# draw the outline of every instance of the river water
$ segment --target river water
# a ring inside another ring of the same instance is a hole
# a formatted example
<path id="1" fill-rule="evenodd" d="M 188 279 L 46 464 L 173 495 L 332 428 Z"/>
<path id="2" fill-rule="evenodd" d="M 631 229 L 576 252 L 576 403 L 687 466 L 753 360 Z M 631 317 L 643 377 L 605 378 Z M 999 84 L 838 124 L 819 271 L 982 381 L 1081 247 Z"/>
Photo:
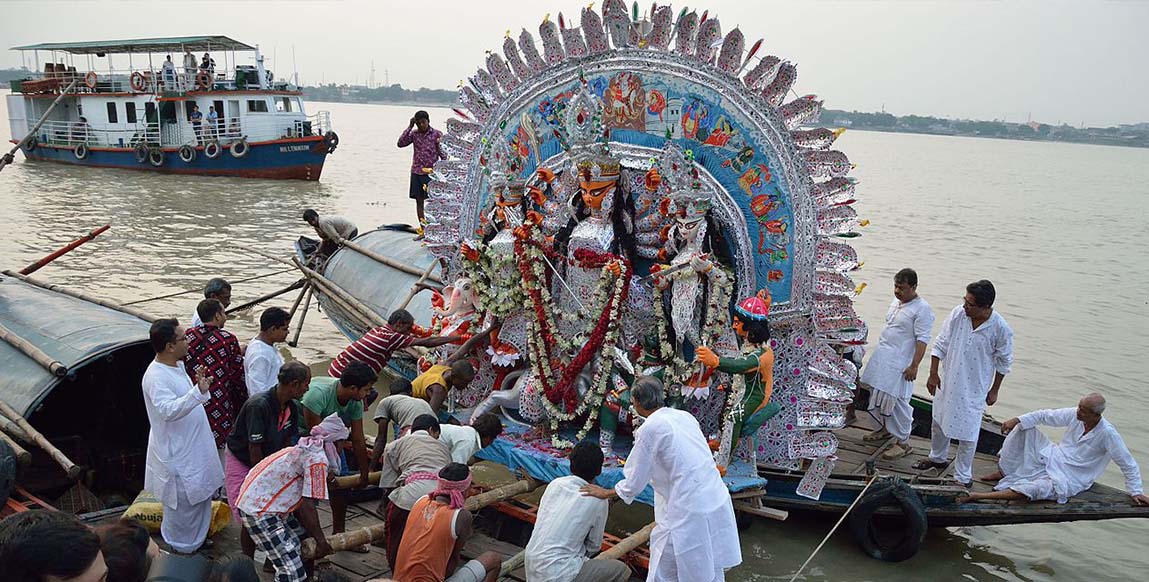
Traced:
<path id="1" fill-rule="evenodd" d="M 893 273 L 907 265 L 919 271 L 919 293 L 932 304 L 939 321 L 960 302 L 966 282 L 988 277 L 998 288 L 997 308 L 1015 330 L 1016 362 L 991 413 L 1004 419 L 1034 408 L 1071 406 L 1086 392 L 1099 389 L 1109 397 L 1108 414 L 1139 461 L 1149 464 L 1149 433 L 1143 411 L 1149 404 L 1138 342 L 1149 327 L 1149 240 L 1144 236 L 1149 219 L 1149 150 L 1080 145 L 858 132 L 847 132 L 837 143 L 858 165 L 858 211 L 872 222 L 855 244 L 866 265 L 854 277 L 870 284 L 856 304 L 876 341 L 890 299 Z M 113 229 L 37 273 L 54 282 L 126 302 L 199 287 L 214 275 L 234 280 L 279 270 L 280 266 L 235 246 L 241 243 L 286 256 L 293 240 L 310 229 L 299 219 L 304 208 L 350 216 L 361 228 L 415 219 L 407 193 L 410 152 L 393 145 L 415 108 L 374 105 L 312 103 L 309 110 L 329 109 L 343 142 L 324 168 L 322 182 L 286 182 L 192 177 L 19 162 L 0 173 L 0 226 L 7 233 L 0 247 L 0 267 L 17 269 L 109 220 Z M 1143 580 L 1149 522 L 1123 520 L 1064 524 L 934 529 L 918 557 L 901 564 L 883 564 L 863 556 L 843 529 L 833 537 L 803 575 L 805 580 Z M 801 518 L 783 522 L 758 522 L 742 535 L 744 564 L 729 575 L 730 580 L 787 580 L 834 524 L 829 520 Z M 347 342 L 313 305 L 299 346 L 290 353 L 320 370 Z M 233 305 L 285 286 L 295 279 L 290 272 L 235 286 Z M 189 319 L 199 293 L 139 305 L 153 313 Z M 227 323 L 245 340 L 258 330 L 257 310 Z M 1101 481 L 1121 488 L 1121 475 L 1111 466 Z M 441 127 L 448 110 L 432 109 L 432 121 Z M 272 304 L 289 305 L 293 294 Z M 8 119 L 1 99 L 0 118 Z"/>

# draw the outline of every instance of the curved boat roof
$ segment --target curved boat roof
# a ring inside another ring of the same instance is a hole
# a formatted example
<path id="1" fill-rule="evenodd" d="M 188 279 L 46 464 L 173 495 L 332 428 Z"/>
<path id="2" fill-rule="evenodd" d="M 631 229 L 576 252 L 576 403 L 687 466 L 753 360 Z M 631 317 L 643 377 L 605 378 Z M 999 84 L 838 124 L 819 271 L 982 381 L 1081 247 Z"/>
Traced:
<path id="1" fill-rule="evenodd" d="M 324 268 L 324 275 L 385 319 L 403 303 L 418 277 L 383 264 L 348 248 L 342 248 L 333 255 Z M 354 242 L 363 247 L 420 269 L 425 269 L 437 259 L 419 242 L 415 241 L 411 232 L 394 228 L 385 227 L 356 236 Z M 330 319 L 343 334 L 354 341 L 368 331 L 357 318 L 346 313 L 323 294 L 318 293 L 321 303 Z M 418 322 L 428 322 L 432 315 L 429 291 L 417 293 L 406 308 Z"/>
<path id="2" fill-rule="evenodd" d="M 256 50 L 253 46 L 237 41 L 226 36 L 210 36 L 167 37 L 153 38 L 55 43 L 44 43 L 14 47 L 10 50 L 39 50 L 64 52 L 72 54 L 104 54 L 180 52 L 186 49 L 193 52 L 219 50 Z"/>
<path id="3" fill-rule="evenodd" d="M 73 372 L 98 359 L 124 348 L 148 342 L 150 323 L 133 316 L 82 300 L 28 284 L 14 277 L 0 275 L 0 324 L 37 347 Z M 7 342 L 0 340 L 0 398 L 27 417 L 53 389 L 65 379 L 54 375 Z"/>

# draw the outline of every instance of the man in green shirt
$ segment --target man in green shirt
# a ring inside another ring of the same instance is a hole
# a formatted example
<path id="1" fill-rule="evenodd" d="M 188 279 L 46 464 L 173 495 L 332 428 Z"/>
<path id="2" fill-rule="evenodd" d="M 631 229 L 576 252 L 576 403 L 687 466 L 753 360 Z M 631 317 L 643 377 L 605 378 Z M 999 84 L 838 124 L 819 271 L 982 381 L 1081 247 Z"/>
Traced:
<path id="1" fill-rule="evenodd" d="M 308 431 L 331 414 L 337 414 L 350 429 L 350 437 L 359 473 L 359 479 L 354 488 L 358 489 L 367 486 L 369 469 L 369 460 L 365 443 L 363 425 L 364 401 L 377 379 L 376 373 L 365 363 L 356 361 L 348 364 L 340 378 L 318 377 L 312 380 L 308 390 L 301 400 L 305 424 Z M 333 490 L 331 497 L 332 521 L 332 534 L 345 532 L 346 513 L 348 502 L 347 496 Z"/>

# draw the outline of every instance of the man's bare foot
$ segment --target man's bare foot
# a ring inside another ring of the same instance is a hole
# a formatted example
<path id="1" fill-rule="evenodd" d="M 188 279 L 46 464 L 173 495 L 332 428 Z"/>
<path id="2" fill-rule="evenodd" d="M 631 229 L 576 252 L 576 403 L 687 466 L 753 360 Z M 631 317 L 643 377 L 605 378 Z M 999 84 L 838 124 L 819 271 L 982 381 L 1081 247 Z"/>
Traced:
<path id="1" fill-rule="evenodd" d="M 984 476 L 978 477 L 978 480 L 990 482 L 995 482 L 999 481 L 1004 478 L 1004 473 L 1000 470 L 993 473 Z"/>

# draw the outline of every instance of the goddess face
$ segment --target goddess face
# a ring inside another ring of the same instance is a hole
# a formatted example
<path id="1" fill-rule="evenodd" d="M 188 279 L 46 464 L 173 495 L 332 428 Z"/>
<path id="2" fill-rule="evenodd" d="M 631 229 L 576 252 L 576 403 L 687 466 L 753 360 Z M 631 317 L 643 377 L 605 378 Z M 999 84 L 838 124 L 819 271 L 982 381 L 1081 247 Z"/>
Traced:
<path id="1" fill-rule="evenodd" d="M 617 183 L 616 181 L 580 181 L 580 188 L 582 199 L 585 205 L 593 210 L 598 211 L 604 210 L 609 211 L 612 203 Z"/>

